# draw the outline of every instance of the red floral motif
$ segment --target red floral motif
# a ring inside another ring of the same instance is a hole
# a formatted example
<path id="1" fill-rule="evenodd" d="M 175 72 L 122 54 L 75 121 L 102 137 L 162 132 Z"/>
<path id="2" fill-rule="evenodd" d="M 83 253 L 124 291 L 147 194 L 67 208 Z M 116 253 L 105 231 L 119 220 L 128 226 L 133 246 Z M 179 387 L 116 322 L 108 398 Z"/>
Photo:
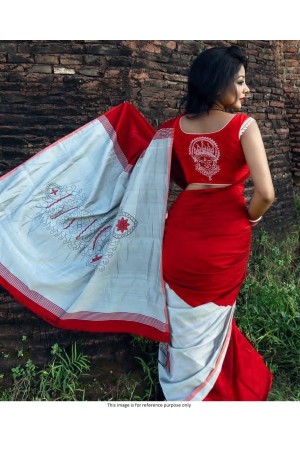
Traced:
<path id="1" fill-rule="evenodd" d="M 92 260 L 91 262 L 93 263 L 98 261 L 102 259 L 102 256 L 96 255 Z"/>
<path id="2" fill-rule="evenodd" d="M 52 194 L 56 195 L 58 191 L 58 189 L 56 189 L 52 188 L 51 193 Z"/>
<path id="3" fill-rule="evenodd" d="M 123 217 L 117 222 L 117 231 L 119 231 L 123 233 L 123 232 L 128 230 L 129 224 L 128 220 Z"/>

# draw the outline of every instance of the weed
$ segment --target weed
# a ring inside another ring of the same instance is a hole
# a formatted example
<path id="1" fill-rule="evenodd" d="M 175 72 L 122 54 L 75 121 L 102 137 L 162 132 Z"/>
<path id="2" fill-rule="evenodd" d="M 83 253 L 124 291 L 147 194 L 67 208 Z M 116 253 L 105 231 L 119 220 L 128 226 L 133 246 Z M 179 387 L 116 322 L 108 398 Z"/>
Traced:
<path id="1" fill-rule="evenodd" d="M 101 400 L 112 401 L 134 401 L 141 400 L 140 396 L 137 392 L 140 386 L 140 382 L 133 379 L 132 375 L 124 373 L 119 376 L 118 380 L 114 386 L 110 385 L 110 388 L 106 391 Z"/>
<path id="2" fill-rule="evenodd" d="M 12 387 L 3 392 L 0 398 L 2 400 L 22 401 L 35 400 L 41 401 L 46 400 L 67 401 L 84 400 L 85 394 L 85 390 L 80 388 L 78 381 L 79 376 L 89 371 L 90 367 L 88 357 L 82 354 L 77 352 L 76 342 L 71 346 L 71 354 L 57 344 L 53 345 L 51 349 L 51 358 L 48 364 L 39 371 L 35 364 L 29 358 L 24 365 L 19 365 L 11 369 L 13 381 Z"/>
<path id="3" fill-rule="evenodd" d="M 139 363 L 144 375 L 143 379 L 144 387 L 144 393 L 139 400 L 145 401 L 154 400 L 158 400 L 163 398 L 158 378 L 158 364 L 157 360 L 158 356 L 158 343 L 139 336 L 133 336 L 132 341 L 134 349 L 138 354 L 135 358 Z"/>

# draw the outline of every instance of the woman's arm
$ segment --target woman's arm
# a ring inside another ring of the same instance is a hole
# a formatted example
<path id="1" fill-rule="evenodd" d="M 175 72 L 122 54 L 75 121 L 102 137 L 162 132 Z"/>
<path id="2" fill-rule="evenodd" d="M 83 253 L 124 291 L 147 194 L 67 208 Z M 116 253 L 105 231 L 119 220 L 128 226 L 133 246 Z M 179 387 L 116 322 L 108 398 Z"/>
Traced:
<path id="1" fill-rule="evenodd" d="M 275 198 L 275 193 L 268 162 L 264 145 L 259 128 L 255 120 L 253 121 L 245 131 L 241 137 L 241 142 L 245 157 L 250 171 L 254 186 L 254 193 L 251 199 L 248 210 L 250 220 L 255 220 L 260 218 L 271 206 Z"/>

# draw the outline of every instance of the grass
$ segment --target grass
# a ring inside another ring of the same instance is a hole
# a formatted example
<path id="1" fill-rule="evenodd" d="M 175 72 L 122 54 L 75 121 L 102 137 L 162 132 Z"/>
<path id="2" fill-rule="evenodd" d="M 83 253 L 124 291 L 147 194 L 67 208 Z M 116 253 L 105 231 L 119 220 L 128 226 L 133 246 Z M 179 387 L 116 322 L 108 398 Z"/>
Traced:
<path id="1" fill-rule="evenodd" d="M 296 233 L 289 236 L 282 242 L 278 242 L 264 232 L 254 245 L 248 275 L 240 294 L 236 314 L 236 320 L 241 330 L 254 346 L 262 355 L 274 376 L 273 388 L 269 397 L 269 401 L 300 400 L 300 273 L 299 250 L 299 238 Z"/>
<path id="2" fill-rule="evenodd" d="M 263 357 L 274 376 L 273 386 L 268 399 L 270 401 L 300 401 L 300 233 L 300 199 L 296 199 L 295 203 L 298 220 L 298 229 L 290 232 L 284 239 L 278 240 L 275 235 L 270 235 L 264 232 L 254 242 L 249 267 L 248 275 L 240 293 L 236 314 L 236 320 L 241 330 Z"/>
<path id="3" fill-rule="evenodd" d="M 133 335 L 129 343 L 128 354 L 134 355 L 130 364 L 126 371 L 124 367 L 114 367 L 111 363 L 99 370 L 94 381 L 94 386 L 90 386 L 94 392 L 94 399 L 108 401 L 156 401 L 164 399 L 158 380 L 158 366 L 157 362 L 158 352 L 158 343 L 145 338 Z"/>
<path id="4" fill-rule="evenodd" d="M 48 363 L 41 370 L 36 366 L 31 359 L 27 359 L 25 364 L 21 364 L 11 369 L 12 382 L 10 387 L 5 389 L 0 392 L 0 401 L 7 401 L 69 401 L 84 400 L 85 396 L 85 390 L 79 384 L 79 376 L 89 371 L 90 367 L 87 356 L 77 352 L 77 346 L 74 342 L 69 353 L 57 344 L 53 345 L 51 349 L 51 357 Z"/>

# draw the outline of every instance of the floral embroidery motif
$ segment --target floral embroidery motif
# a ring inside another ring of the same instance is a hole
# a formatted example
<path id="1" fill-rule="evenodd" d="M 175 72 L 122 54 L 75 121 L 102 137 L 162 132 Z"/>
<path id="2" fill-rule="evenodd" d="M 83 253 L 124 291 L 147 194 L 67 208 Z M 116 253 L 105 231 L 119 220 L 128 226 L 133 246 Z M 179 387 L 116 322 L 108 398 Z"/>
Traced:
<path id="1" fill-rule="evenodd" d="M 116 218 L 116 224 L 113 232 L 113 236 L 118 239 L 122 238 L 131 234 L 136 227 L 138 222 L 137 221 L 132 215 L 122 209 L 120 209 L 118 214 Z"/>
<path id="2" fill-rule="evenodd" d="M 124 231 L 127 231 L 129 226 L 128 220 L 123 217 L 117 222 L 117 230 L 121 232 L 122 233 L 124 233 Z"/>
<path id="3" fill-rule="evenodd" d="M 219 168 L 218 161 L 220 156 L 220 152 L 217 143 L 212 139 L 208 137 L 197 137 L 191 141 L 189 148 L 189 154 L 192 158 L 195 164 L 195 169 L 210 180 L 211 180 L 214 175 L 220 171 L 220 166 Z"/>
<path id="4" fill-rule="evenodd" d="M 132 215 L 120 208 L 117 214 L 113 211 L 100 216 L 95 214 L 86 206 L 87 200 L 86 196 L 82 190 L 78 190 L 75 185 L 59 185 L 52 182 L 45 187 L 44 194 L 42 201 L 37 204 L 37 213 L 34 219 L 38 224 L 44 226 L 49 233 L 61 240 L 63 244 L 75 251 L 77 255 L 85 260 L 87 265 L 101 271 L 105 269 L 120 243 L 120 239 L 130 235 L 136 227 L 138 222 Z"/>

